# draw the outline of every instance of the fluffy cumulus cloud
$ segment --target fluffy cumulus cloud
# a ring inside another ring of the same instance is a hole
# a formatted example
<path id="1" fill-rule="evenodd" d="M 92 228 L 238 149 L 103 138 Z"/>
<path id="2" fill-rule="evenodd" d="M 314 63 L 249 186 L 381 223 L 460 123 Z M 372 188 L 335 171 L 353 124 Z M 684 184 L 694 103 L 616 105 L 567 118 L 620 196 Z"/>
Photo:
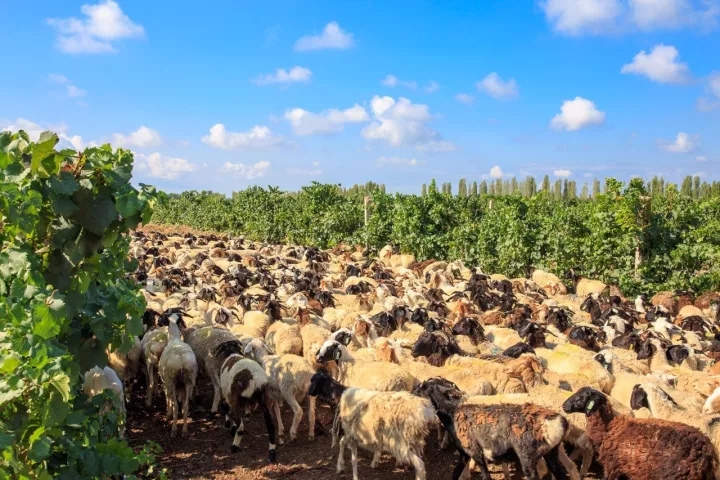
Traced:
<path id="1" fill-rule="evenodd" d="M 504 174 L 503 171 L 500 166 L 493 166 L 490 170 L 488 175 L 483 175 L 483 178 L 487 178 L 488 176 L 491 178 L 502 178 Z"/>
<path id="2" fill-rule="evenodd" d="M 83 150 L 87 145 L 80 135 L 71 135 L 67 134 L 68 128 L 64 125 L 46 126 L 42 126 L 30 120 L 23 118 L 18 118 L 12 123 L 4 124 L 0 121 L 0 131 L 6 131 L 15 132 L 22 130 L 27 133 L 31 141 L 37 141 L 43 131 L 49 131 L 55 132 L 60 140 L 59 145 L 64 148 L 70 146 L 78 150 Z M 90 146 L 95 145 L 93 141 Z"/>
<path id="3" fill-rule="evenodd" d="M 312 176 L 314 177 L 322 175 L 323 171 L 320 167 L 320 163 L 316 161 L 317 162 L 313 162 L 311 168 L 305 167 L 288 167 L 286 170 L 288 174 L 295 175 Z"/>
<path id="4" fill-rule="evenodd" d="M 604 123 L 606 114 L 598 109 L 593 102 L 578 96 L 572 100 L 568 100 L 563 102 L 560 113 L 554 116 L 550 123 L 551 128 L 558 130 L 575 131 L 589 126 L 600 125 Z"/>
<path id="5" fill-rule="evenodd" d="M 557 169 L 553 171 L 553 173 L 556 177 L 560 177 L 565 178 L 569 177 L 573 174 L 570 170 L 566 169 Z"/>
<path id="6" fill-rule="evenodd" d="M 630 74 L 643 75 L 656 82 L 661 83 L 682 83 L 686 81 L 688 77 L 688 68 L 687 64 L 678 62 L 679 52 L 674 46 L 660 44 L 653 47 L 649 54 L 644 50 L 635 55 L 632 62 L 624 65 L 621 70 L 621 74 Z"/>
<path id="7" fill-rule="evenodd" d="M 264 177 L 269 170 L 271 165 L 269 161 L 261 161 L 251 165 L 247 165 L 242 163 L 235 163 L 227 162 L 223 164 L 222 171 L 232 173 L 237 178 L 253 179 L 256 178 Z"/>
<path id="8" fill-rule="evenodd" d="M 673 153 L 689 153 L 695 150 L 698 145 L 698 136 L 691 136 L 684 132 L 681 132 L 676 135 L 675 141 L 660 141 L 661 147 L 668 152 Z"/>
<path id="9" fill-rule="evenodd" d="M 301 136 L 314 135 L 323 135 L 339 133 L 343 130 L 346 124 L 368 122 L 370 118 L 365 108 L 357 104 L 344 110 L 334 109 L 330 109 L 320 113 L 313 113 L 301 108 L 296 108 L 286 111 L 284 117 L 292 125 L 294 133 Z"/>
<path id="10" fill-rule="evenodd" d="M 247 132 L 231 132 L 226 129 L 225 125 L 219 123 L 211 127 L 208 135 L 201 137 L 202 142 L 214 148 L 229 150 L 251 150 L 268 149 L 284 145 L 285 141 L 282 137 L 272 132 L 268 126 L 255 126 Z"/>
<path id="11" fill-rule="evenodd" d="M 391 74 L 389 74 L 381 81 L 382 85 L 389 87 L 403 86 L 414 90 L 417 86 L 417 82 L 413 81 L 403 81 L 399 79 L 395 76 Z"/>
<path id="12" fill-rule="evenodd" d="M 113 42 L 124 39 L 143 37 L 145 32 L 142 26 L 133 22 L 122 10 L 116 1 L 108 0 L 93 5 L 85 4 L 81 6 L 81 12 L 85 17 L 80 19 L 74 17 L 64 18 L 51 18 L 46 21 L 57 31 L 56 48 L 65 53 L 76 54 L 95 54 L 116 52 Z"/>
<path id="13" fill-rule="evenodd" d="M 475 100 L 475 98 L 471 95 L 464 93 L 460 93 L 455 96 L 456 100 L 461 103 L 468 105 L 473 104 Z"/>
<path id="14" fill-rule="evenodd" d="M 298 66 L 295 66 L 287 70 L 280 68 L 276 69 L 275 73 L 261 75 L 255 78 L 253 82 L 261 86 L 272 84 L 281 84 L 285 85 L 293 83 L 309 83 L 311 79 L 312 73 L 310 69 Z"/>
<path id="15" fill-rule="evenodd" d="M 392 146 L 398 147 L 403 146 L 414 147 L 421 151 L 450 151 L 456 149 L 453 144 L 442 139 L 441 135 L 427 124 L 431 119 L 429 107 L 423 104 L 413 104 L 409 99 L 401 97 L 396 100 L 388 96 L 376 96 L 371 101 L 371 109 L 373 116 L 373 122 L 363 129 L 361 133 L 366 140 L 382 140 Z"/>
<path id="16" fill-rule="evenodd" d="M 142 125 L 135 131 L 127 135 L 119 133 L 112 134 L 112 142 L 113 146 L 127 148 L 147 148 L 159 146 L 163 144 L 163 139 L 157 131 Z"/>
<path id="17" fill-rule="evenodd" d="M 344 31 L 337 22 L 334 21 L 327 24 L 324 28 L 321 34 L 303 36 L 296 41 L 294 47 L 295 51 L 306 51 L 326 49 L 350 49 L 354 44 L 353 34 Z"/>
<path id="18" fill-rule="evenodd" d="M 376 159 L 376 164 L 379 168 L 387 165 L 406 166 L 413 167 L 418 165 L 417 159 L 413 157 L 414 158 L 392 157 L 381 156 Z"/>
<path id="19" fill-rule="evenodd" d="M 86 96 L 87 92 L 73 84 L 68 78 L 63 75 L 57 74 L 49 74 L 49 80 L 54 83 L 61 86 L 65 89 L 65 93 L 67 97 L 72 98 L 77 98 Z"/>
<path id="20" fill-rule="evenodd" d="M 540 4 L 548 21 L 556 32 L 567 35 L 594 35 L 633 30 L 646 31 L 687 27 L 697 27 L 708 28 L 714 26 L 720 11 L 716 2 L 711 0 L 542 0 Z"/>
<path id="21" fill-rule="evenodd" d="M 487 94 L 494 98 L 501 100 L 514 99 L 519 95 L 517 82 L 512 78 L 506 81 L 505 81 L 495 72 L 488 74 L 488 75 L 476 85 L 478 90 Z"/>
<path id="22" fill-rule="evenodd" d="M 157 152 L 148 155 L 140 154 L 135 154 L 137 161 L 137 165 L 140 171 L 146 171 L 150 177 L 167 180 L 174 180 L 185 174 L 196 170 L 196 165 L 183 158 L 171 157 L 165 156 Z"/>

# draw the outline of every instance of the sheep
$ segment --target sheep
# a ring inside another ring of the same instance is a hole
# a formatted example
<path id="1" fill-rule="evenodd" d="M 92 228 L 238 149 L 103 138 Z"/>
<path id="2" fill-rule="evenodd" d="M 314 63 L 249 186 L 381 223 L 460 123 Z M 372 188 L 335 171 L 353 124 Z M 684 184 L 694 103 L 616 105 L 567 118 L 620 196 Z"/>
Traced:
<path id="1" fill-rule="evenodd" d="M 188 428 L 189 403 L 196 382 L 198 371 L 198 365 L 191 347 L 182 341 L 178 322 L 178 314 L 172 314 L 169 319 L 168 332 L 169 340 L 159 360 L 158 368 L 160 377 L 163 382 L 166 399 L 168 420 L 172 415 L 172 422 L 171 437 L 176 436 L 178 411 L 180 404 L 182 404 L 183 414 L 183 423 L 182 436 L 187 438 Z"/>
<path id="2" fill-rule="evenodd" d="M 291 326 L 281 321 L 275 321 L 267 330 L 265 337 L 265 341 L 269 349 L 275 354 L 287 354 L 302 355 L 303 347 L 303 343 L 300 326 L 296 324 Z"/>
<path id="3" fill-rule="evenodd" d="M 614 378 L 605 368 L 590 355 L 593 353 L 576 346 L 567 344 L 558 347 L 554 350 L 548 352 L 543 349 L 536 349 L 536 354 L 540 357 L 545 368 L 549 371 L 563 376 L 563 378 L 576 384 L 589 385 L 593 385 L 599 388 L 605 393 L 610 394 L 614 383 Z"/>
<path id="4" fill-rule="evenodd" d="M 237 337 L 231 332 L 224 328 L 213 326 L 207 326 L 193 330 L 189 329 L 185 332 L 184 340 L 190 346 L 194 353 L 198 364 L 198 370 L 208 375 L 211 380 L 214 391 L 213 401 L 209 415 L 210 419 L 217 413 L 222 397 L 221 380 L 221 363 L 214 353 L 219 346 L 227 342 L 236 342 L 240 343 Z"/>
<path id="5" fill-rule="evenodd" d="M 560 455 L 561 443 L 568 428 L 568 422 L 561 414 L 531 403 L 519 405 L 509 404 L 482 405 L 463 402 L 463 395 L 455 386 L 439 379 L 431 379 L 421 384 L 413 390 L 415 394 L 431 401 L 441 422 L 452 439 L 460 456 L 458 463 L 453 473 L 453 480 L 459 479 L 469 460 L 473 459 L 480 469 L 482 478 L 489 480 L 490 476 L 485 460 L 506 460 L 511 450 L 517 455 L 524 475 L 531 480 L 539 479 L 536 466 L 541 458 L 545 459 L 550 470 L 558 480 L 567 479 L 567 472 L 561 465 Z"/>
<path id="6" fill-rule="evenodd" d="M 141 340 L 137 337 L 132 337 L 132 348 L 126 353 L 122 352 L 118 349 L 111 351 L 108 348 L 108 366 L 113 369 L 118 376 L 122 380 L 125 390 L 125 398 L 129 401 L 136 378 L 141 364 L 142 356 Z"/>
<path id="7" fill-rule="evenodd" d="M 126 414 L 124 390 L 123 384 L 116 372 L 111 368 L 107 366 L 102 369 L 96 366 L 84 373 L 82 389 L 85 395 L 92 397 L 101 393 L 108 389 L 117 399 L 117 405 L 120 416 L 120 425 L 118 431 L 121 438 L 125 438 L 125 424 Z M 100 411 L 101 414 L 105 413 L 110 409 L 110 405 L 106 404 Z"/>
<path id="8" fill-rule="evenodd" d="M 375 468 L 383 451 L 389 453 L 401 464 L 413 464 L 416 480 L 426 480 L 425 466 L 421 456 L 429 430 L 429 425 L 435 422 L 435 412 L 430 401 L 405 392 L 384 392 L 344 386 L 333 379 L 327 371 L 320 370 L 312 377 L 309 395 L 322 397 L 337 407 L 333 428 L 333 437 L 332 448 L 336 445 L 341 429 L 342 433 L 339 443 L 339 453 L 337 465 L 337 473 L 344 471 L 344 451 L 346 447 L 350 449 L 353 475 L 353 480 L 358 480 L 357 463 L 357 447 L 360 446 L 375 453 L 370 467 Z"/>
<path id="9" fill-rule="evenodd" d="M 563 404 L 564 413 L 577 413 L 584 412 L 587 417 L 587 426 L 586 433 L 598 455 L 598 461 L 603 466 L 604 478 L 625 478 L 632 479 L 655 478 L 672 478 L 694 480 L 719 479 L 718 468 L 720 462 L 711 441 L 697 429 L 684 424 L 655 419 L 637 419 L 613 412 L 606 397 L 600 392 L 590 387 L 582 387 Z"/>
<path id="10" fill-rule="evenodd" d="M 339 366 L 338 380 L 348 386 L 365 388 L 380 391 L 410 391 L 413 387 L 414 379 L 411 375 L 398 365 L 386 362 L 357 362 L 344 345 L 333 339 L 329 339 L 325 342 L 317 353 L 316 360 L 320 365 L 334 360 Z"/>
<path id="11" fill-rule="evenodd" d="M 575 288 L 575 293 L 578 298 L 585 298 L 590 294 L 600 295 L 607 290 L 607 284 L 604 283 L 598 280 L 592 280 L 581 276 L 575 273 L 574 269 L 570 269 L 570 271 L 566 274 L 566 278 L 570 279 L 573 281 Z"/>
<path id="12" fill-rule="evenodd" d="M 253 357 L 264 369 L 266 374 L 278 383 L 282 397 L 292 410 L 294 415 L 290 431 L 290 438 L 293 442 L 297 436 L 297 430 L 303 415 L 299 402 L 304 399 L 310 386 L 310 380 L 315 371 L 314 367 L 307 360 L 300 356 L 292 354 L 278 355 L 270 355 L 265 344 L 260 339 L 253 339 L 245 346 L 244 355 Z M 308 412 L 309 432 L 308 439 L 312 441 L 315 436 L 315 416 L 316 406 L 314 397 L 308 397 Z M 284 428 L 278 407 L 276 413 L 278 424 L 278 436 L 282 439 Z"/>
<path id="13" fill-rule="evenodd" d="M 540 270 L 534 270 L 531 277 L 532 281 L 536 283 L 538 287 L 542 288 L 548 295 L 554 296 L 559 294 L 562 295 L 567 295 L 567 288 L 557 276 L 551 273 Z"/>
<path id="14" fill-rule="evenodd" d="M 272 386 L 262 367 L 256 362 L 241 355 L 242 346 L 238 340 L 230 340 L 218 345 L 212 353 L 220 365 L 220 379 L 224 403 L 221 404 L 221 411 L 235 423 L 231 450 L 232 454 L 238 451 L 244 431 L 243 415 L 253 407 L 258 406 L 262 411 L 268 435 L 269 449 L 268 457 L 270 463 L 276 463 L 276 447 L 275 428 L 270 411 L 273 401 Z"/>
<path id="15" fill-rule="evenodd" d="M 141 341 L 142 356 L 146 370 L 147 387 L 146 396 L 146 406 L 151 407 L 155 393 L 156 379 L 156 373 L 160 358 L 168 342 L 168 334 L 166 329 L 158 328 L 145 333 Z"/>

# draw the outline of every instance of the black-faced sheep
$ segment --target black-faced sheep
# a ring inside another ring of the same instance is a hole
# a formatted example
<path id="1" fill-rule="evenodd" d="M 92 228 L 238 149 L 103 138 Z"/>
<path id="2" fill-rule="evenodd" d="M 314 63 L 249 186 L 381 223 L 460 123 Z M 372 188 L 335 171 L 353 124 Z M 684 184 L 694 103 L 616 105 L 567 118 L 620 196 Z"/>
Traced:
<path id="1" fill-rule="evenodd" d="M 538 480 L 537 465 L 539 460 L 544 457 L 549 469 L 558 480 L 567 479 L 567 472 L 560 462 L 560 453 L 561 443 L 568 427 L 568 421 L 558 413 L 531 403 L 521 405 L 509 404 L 485 405 L 462 403 L 463 395 L 455 386 L 442 379 L 432 379 L 421 384 L 414 390 L 414 394 L 430 399 L 442 424 L 449 433 L 460 455 L 459 461 L 453 473 L 453 480 L 459 479 L 471 457 L 481 470 L 481 477 L 485 480 L 491 480 L 485 459 L 496 461 L 509 459 L 508 453 L 514 452 L 520 462 L 523 473 L 530 480 Z"/>
<path id="2" fill-rule="evenodd" d="M 718 457 L 710 439 L 695 428 L 679 423 L 655 419 L 638 419 L 614 413 L 603 393 L 588 387 L 582 387 L 563 404 L 563 410 L 567 413 L 585 413 L 587 417 L 587 426 L 586 433 L 598 455 L 598 459 L 604 470 L 604 478 L 705 480 L 718 478 Z"/>

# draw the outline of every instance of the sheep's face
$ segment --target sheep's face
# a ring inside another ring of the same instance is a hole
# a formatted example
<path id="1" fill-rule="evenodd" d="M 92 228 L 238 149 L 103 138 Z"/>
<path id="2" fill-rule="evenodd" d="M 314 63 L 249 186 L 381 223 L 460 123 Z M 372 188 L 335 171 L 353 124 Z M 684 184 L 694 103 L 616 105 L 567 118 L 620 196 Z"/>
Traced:
<path id="1" fill-rule="evenodd" d="M 580 413 L 584 412 L 586 415 L 590 415 L 597 411 L 602 405 L 606 404 L 607 400 L 605 396 L 600 392 L 590 387 L 582 387 L 563 403 L 563 411 L 566 413 Z"/>
<path id="2" fill-rule="evenodd" d="M 594 330 L 586 326 L 574 326 L 568 334 L 568 338 L 575 341 L 578 344 L 584 348 L 597 352 L 600 348 L 597 342 L 597 336 Z"/>
<path id="3" fill-rule="evenodd" d="M 592 296 L 588 295 L 582 303 L 580 307 L 580 311 L 590 312 L 593 306 L 597 303 L 592 297 Z"/>
<path id="4" fill-rule="evenodd" d="M 523 342 L 520 342 L 516 344 L 503 351 L 502 355 L 507 356 L 514 358 L 519 358 L 522 354 L 526 353 L 530 353 L 535 354 L 535 350 L 528 344 Z"/>
<path id="5" fill-rule="evenodd" d="M 327 341 L 321 348 L 318 352 L 316 356 L 316 362 L 323 364 L 332 361 L 338 362 L 342 356 L 342 352 L 338 341 Z"/>
<path id="6" fill-rule="evenodd" d="M 605 352 L 600 352 L 593 357 L 595 361 L 596 361 L 602 365 L 606 370 L 610 371 L 612 363 L 611 358 L 608 357 Z"/>
<path id="7" fill-rule="evenodd" d="M 463 318 L 453 326 L 452 333 L 455 335 L 465 335 L 471 338 L 471 339 L 475 345 L 481 341 L 485 341 L 485 333 L 483 328 L 477 320 L 472 318 Z"/>
<path id="8" fill-rule="evenodd" d="M 438 338 L 429 332 L 423 332 L 413 346 L 411 354 L 414 358 L 421 357 L 426 357 L 439 352 L 441 348 Z"/>
<path id="9" fill-rule="evenodd" d="M 640 384 L 636 384 L 633 388 L 630 400 L 630 406 L 633 410 L 637 410 L 641 408 L 646 408 L 650 409 L 647 393 L 644 388 Z"/>
<path id="10" fill-rule="evenodd" d="M 416 308 L 412 313 L 410 317 L 411 322 L 419 324 L 424 326 L 429 319 L 429 315 L 426 309 L 420 308 Z"/>
<path id="11" fill-rule="evenodd" d="M 653 354 L 657 351 L 657 348 L 649 338 L 644 342 L 643 342 L 637 350 L 637 360 L 645 360 L 651 358 Z"/>
<path id="12" fill-rule="evenodd" d="M 677 365 L 679 365 L 689 357 L 688 347 L 683 345 L 671 345 L 666 351 L 666 356 L 669 361 L 671 361 Z"/>
<path id="13" fill-rule="evenodd" d="M 425 322 L 424 327 L 425 331 L 430 333 L 436 331 L 442 330 L 442 325 L 441 321 L 435 318 L 430 318 Z"/>
<path id="14" fill-rule="evenodd" d="M 342 329 L 335 332 L 333 337 L 337 342 L 343 345 L 347 346 L 351 343 L 353 336 L 352 332 L 346 329 Z"/>
<path id="15" fill-rule="evenodd" d="M 419 384 L 412 392 L 413 394 L 430 400 L 437 411 L 441 413 L 448 414 L 452 412 L 459 402 L 463 401 L 464 395 L 457 385 L 450 381 L 440 377 L 435 377 Z"/>

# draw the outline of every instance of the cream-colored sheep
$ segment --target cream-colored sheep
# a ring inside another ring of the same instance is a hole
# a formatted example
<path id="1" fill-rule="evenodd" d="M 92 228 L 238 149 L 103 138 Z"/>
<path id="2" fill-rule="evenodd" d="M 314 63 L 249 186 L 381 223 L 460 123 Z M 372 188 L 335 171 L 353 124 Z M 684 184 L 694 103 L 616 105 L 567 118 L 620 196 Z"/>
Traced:
<path id="1" fill-rule="evenodd" d="M 303 343 L 300 326 L 298 324 L 290 325 L 282 321 L 276 321 L 268 328 L 265 337 L 265 342 L 269 349 L 275 354 L 293 354 L 301 356 L 303 351 Z"/>

